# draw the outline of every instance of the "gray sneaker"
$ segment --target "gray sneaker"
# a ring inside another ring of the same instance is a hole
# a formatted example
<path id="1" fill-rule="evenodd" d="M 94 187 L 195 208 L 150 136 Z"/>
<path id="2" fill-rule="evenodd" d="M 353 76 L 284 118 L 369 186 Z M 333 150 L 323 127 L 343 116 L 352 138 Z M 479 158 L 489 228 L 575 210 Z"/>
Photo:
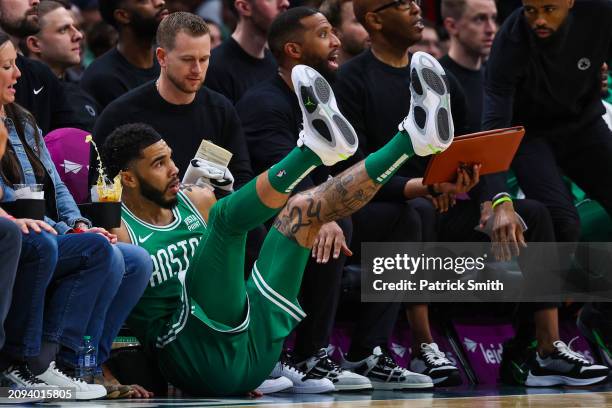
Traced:
<path id="1" fill-rule="evenodd" d="M 428 376 L 412 372 L 398 365 L 389 354 L 377 346 L 373 351 L 373 354 L 363 360 L 356 362 L 351 362 L 343 359 L 342 368 L 347 369 L 364 376 L 370 380 L 373 388 L 383 390 L 420 389 L 433 388 L 433 380 Z"/>

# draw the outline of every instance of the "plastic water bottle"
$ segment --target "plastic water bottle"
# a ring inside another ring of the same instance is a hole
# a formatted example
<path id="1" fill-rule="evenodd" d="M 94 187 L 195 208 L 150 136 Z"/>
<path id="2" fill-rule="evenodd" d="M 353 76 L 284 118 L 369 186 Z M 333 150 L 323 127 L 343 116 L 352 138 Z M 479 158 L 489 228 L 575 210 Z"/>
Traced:
<path id="1" fill-rule="evenodd" d="M 78 350 L 77 357 L 77 366 L 75 371 L 76 377 L 88 383 L 92 383 L 96 367 L 96 349 L 91 342 L 91 336 L 84 336 L 83 341 Z"/>

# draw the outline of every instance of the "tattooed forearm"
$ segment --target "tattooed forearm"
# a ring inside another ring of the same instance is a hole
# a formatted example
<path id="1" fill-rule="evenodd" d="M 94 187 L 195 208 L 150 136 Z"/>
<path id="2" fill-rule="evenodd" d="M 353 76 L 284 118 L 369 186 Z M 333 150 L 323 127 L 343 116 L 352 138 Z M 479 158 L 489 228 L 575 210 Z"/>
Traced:
<path id="1" fill-rule="evenodd" d="M 322 201 L 323 222 L 334 221 L 352 214 L 369 202 L 379 189 L 380 185 L 375 183 L 367 174 L 363 163 L 360 163 L 320 186 L 314 189 L 313 194 Z"/>
<path id="2" fill-rule="evenodd" d="M 347 170 L 341 174 L 314 188 L 298 194 L 290 199 L 275 221 L 274 226 L 282 233 L 287 236 L 292 237 L 314 224 L 319 226 L 324 223 L 340 219 L 352 214 L 369 202 L 379 189 L 380 185 L 375 183 L 367 174 L 364 165 L 361 163 Z"/>

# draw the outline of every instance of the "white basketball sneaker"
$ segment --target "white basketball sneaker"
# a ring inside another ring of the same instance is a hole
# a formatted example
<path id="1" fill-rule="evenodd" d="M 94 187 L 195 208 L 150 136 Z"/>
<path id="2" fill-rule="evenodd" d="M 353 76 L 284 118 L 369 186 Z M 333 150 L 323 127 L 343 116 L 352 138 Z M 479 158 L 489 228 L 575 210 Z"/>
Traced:
<path id="1" fill-rule="evenodd" d="M 38 379 L 50 385 L 61 387 L 73 388 L 75 391 L 75 400 L 89 400 L 101 398 L 107 395 L 106 389 L 103 385 L 95 384 L 89 384 L 81 380 L 68 375 L 56 367 L 54 360 L 45 372 L 37 376 Z"/>
<path id="2" fill-rule="evenodd" d="M 293 387 L 293 382 L 286 377 L 282 376 L 275 378 L 271 377 L 263 381 L 261 385 L 255 389 L 263 394 L 269 394 L 283 391 L 292 387 Z"/>
<path id="3" fill-rule="evenodd" d="M 283 359 L 284 360 L 277 363 L 270 376 L 273 377 L 286 377 L 292 382 L 292 386 L 284 391 L 284 392 L 303 394 L 316 394 L 320 393 L 331 392 L 335 390 L 333 383 L 328 378 L 318 378 L 308 375 L 297 368 L 294 364 L 287 360 Z"/>
<path id="4" fill-rule="evenodd" d="M 454 127 L 451 114 L 450 97 L 450 91 L 445 72 L 437 60 L 429 54 L 422 52 L 417 52 L 412 55 L 410 67 L 411 75 L 410 89 L 411 93 L 411 104 L 409 114 L 399 125 L 399 129 L 407 132 L 410 136 L 415 153 L 420 156 L 425 156 L 442 152 L 452 143 L 454 135 Z"/>
<path id="5" fill-rule="evenodd" d="M 328 82 L 314 69 L 304 65 L 298 65 L 293 68 L 291 77 L 294 87 L 303 115 L 303 129 L 299 134 L 298 146 L 305 145 L 321 158 L 323 164 L 330 166 L 353 155 L 358 148 L 358 138 L 352 126 L 339 111 L 332 89 Z"/>

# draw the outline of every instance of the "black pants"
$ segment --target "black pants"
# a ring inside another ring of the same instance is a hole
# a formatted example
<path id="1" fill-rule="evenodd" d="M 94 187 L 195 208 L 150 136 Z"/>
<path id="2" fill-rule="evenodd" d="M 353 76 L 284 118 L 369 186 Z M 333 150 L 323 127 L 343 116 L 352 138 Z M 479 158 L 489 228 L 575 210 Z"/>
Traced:
<path id="1" fill-rule="evenodd" d="M 578 242 L 580 234 L 580 220 L 569 189 L 562 179 L 562 175 L 566 175 L 587 193 L 589 197 L 598 201 L 608 213 L 612 215 L 612 189 L 609 184 L 612 179 L 612 133 L 601 117 L 579 134 L 560 135 L 556 137 L 538 137 L 532 134 L 529 139 L 523 141 L 514 159 L 512 166 L 520 186 L 527 198 L 536 200 L 544 204 L 550 212 L 554 227 L 556 242 Z"/>
<path id="2" fill-rule="evenodd" d="M 556 239 L 560 242 L 578 242 L 580 235 L 580 219 L 570 191 L 561 176 L 566 175 L 592 198 L 598 201 L 612 217 L 612 189 L 609 185 L 612 175 L 612 133 L 602 118 L 600 118 L 578 134 L 559 135 L 559 137 L 531 137 L 522 143 L 513 162 L 512 167 L 516 174 L 518 182 L 526 197 L 538 200 L 547 206 L 553 221 Z M 593 308 L 608 313 L 612 308 L 611 304 L 599 303 Z"/>
<path id="3" fill-rule="evenodd" d="M 474 200 L 458 200 L 456 205 L 447 212 L 439 215 L 438 220 L 438 242 L 481 242 L 489 240 L 488 236 L 473 229 L 480 221 L 480 212 L 479 203 Z M 527 199 L 523 200 L 515 200 L 513 204 L 516 212 L 523 218 L 528 228 L 525 232 L 525 238 L 527 242 L 555 242 L 555 239 L 551 217 L 545 206 L 537 201 Z M 525 278 L 541 285 L 546 285 L 546 274 L 559 272 L 558 260 L 560 256 L 553 247 L 535 248 L 529 247 L 521 249 L 518 261 Z M 535 311 L 558 306 L 557 303 L 548 302 L 546 303 L 529 303 L 521 304 L 519 310 L 523 313 L 531 314 Z M 555 281 L 559 281 L 555 276 Z"/>
<path id="4" fill-rule="evenodd" d="M 425 199 L 418 198 L 407 202 L 396 203 L 392 202 L 372 202 L 353 215 L 354 232 L 352 249 L 355 254 L 353 258 L 359 259 L 361 242 L 420 242 L 424 240 L 423 232 L 433 227 L 426 222 L 436 222 L 433 207 L 429 208 L 425 205 Z M 376 346 L 386 347 L 394 327 L 401 305 L 398 301 L 393 303 L 365 303 L 361 304 L 352 339 L 348 359 L 352 360 L 361 359 L 365 355 L 369 355 Z"/>
<path id="5" fill-rule="evenodd" d="M 343 269 L 346 261 L 346 257 L 342 252 L 337 260 L 332 258 L 325 264 L 319 264 L 311 257 L 304 271 L 300 293 L 300 304 L 307 315 L 296 329 L 296 339 L 293 352 L 296 359 L 301 361 L 313 355 L 320 349 L 328 346 L 330 336 L 332 331 L 341 290 L 341 282 Z M 348 245 L 350 246 L 353 230 L 351 218 L 345 218 L 337 221 L 338 225 L 342 228 Z"/>

